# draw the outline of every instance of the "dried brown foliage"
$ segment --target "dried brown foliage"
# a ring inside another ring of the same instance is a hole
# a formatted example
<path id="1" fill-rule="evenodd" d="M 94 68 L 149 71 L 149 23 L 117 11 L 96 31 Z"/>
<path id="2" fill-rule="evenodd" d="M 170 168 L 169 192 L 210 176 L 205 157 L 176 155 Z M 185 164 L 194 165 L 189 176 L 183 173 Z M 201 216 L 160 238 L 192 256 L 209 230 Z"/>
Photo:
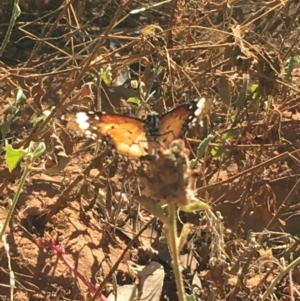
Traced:
<path id="1" fill-rule="evenodd" d="M 10 126 L 10 139 L 15 147 L 27 147 L 30 141 L 45 141 L 48 148 L 42 163 L 58 172 L 69 163 L 64 176 L 52 174 L 33 176 L 27 184 L 23 201 L 18 210 L 30 207 L 46 207 L 49 213 L 42 216 L 35 215 L 26 226 L 29 231 L 40 233 L 52 227 L 70 226 L 61 230 L 73 245 L 89 246 L 83 256 L 86 269 L 92 272 L 94 258 L 101 256 L 96 241 L 100 241 L 106 254 L 116 252 L 115 243 L 124 248 L 116 236 L 116 225 L 127 223 L 131 213 L 136 213 L 137 205 L 128 206 L 131 196 L 137 193 L 137 166 L 118 159 L 103 144 L 99 148 L 100 154 L 96 159 L 77 136 L 65 132 L 61 115 L 85 108 L 94 109 L 98 99 L 104 111 L 144 116 L 151 109 L 163 112 L 168 108 L 176 106 L 182 98 L 205 97 L 216 100 L 209 119 L 203 119 L 203 126 L 190 131 L 186 145 L 190 150 L 190 159 L 196 154 L 198 144 L 211 132 L 214 137 L 197 167 L 197 190 L 199 195 L 223 214 L 225 227 L 231 230 L 226 235 L 229 270 L 209 272 L 210 240 L 209 221 L 200 221 L 198 216 L 182 215 L 181 218 L 195 224 L 185 253 L 193 254 L 195 259 L 186 269 L 202 273 L 200 295 L 205 300 L 248 300 L 257 298 L 279 273 L 277 258 L 284 258 L 287 265 L 299 255 L 298 239 L 290 240 L 290 235 L 299 234 L 299 219 L 298 214 L 300 122 L 299 109 L 299 67 L 284 68 L 299 52 L 299 1 L 284 0 L 264 1 L 182 1 L 176 0 L 133 14 L 143 3 L 136 1 L 93 1 L 21 0 L 19 4 L 22 12 L 15 23 L 0 63 L 0 122 L 6 121 L 14 100 L 12 93 L 17 88 L 22 88 L 26 98 Z M 16 216 L 14 220 L 15 236 L 10 242 L 15 255 L 14 269 L 22 275 L 31 270 L 46 282 L 58 283 L 62 275 L 42 273 L 45 263 L 31 258 L 38 258 L 38 253 L 28 241 L 25 246 L 20 242 L 25 234 L 19 223 L 28 219 Z M 1 217 L 5 216 L 7 201 L 14 193 L 20 174 L 20 167 L 10 175 L 1 155 L 0 167 Z M 19 277 L 22 288 L 14 300 L 39 300 L 38 289 L 49 297 L 55 289 L 40 285 L 30 286 Z M 11 19 L 12 1 L 0 1 L 1 24 L 0 41 L 4 40 Z M 109 64 L 113 79 L 118 79 L 118 83 L 97 85 L 89 83 Z M 96 204 L 100 218 L 84 214 L 82 206 L 72 207 L 80 198 Z M 165 187 L 152 177 L 150 172 L 147 185 L 161 196 Z M 54 107 L 46 121 L 34 127 L 30 121 Z M 147 102 L 142 110 L 126 102 L 131 96 Z M 60 294 L 71 299 L 82 291 L 76 285 Z M 283 280 L 276 291 L 278 299 L 286 292 L 294 292 Z M 271 260 L 259 257 L 258 249 L 274 248 Z M 172 300 L 174 288 L 168 286 L 166 280 L 165 295 Z M 140 84 L 138 89 L 133 89 L 128 76 L 128 67 L 132 78 Z M 161 180 L 169 177 L 174 165 L 163 170 Z M 0 270 L 0 278 L 8 282 L 8 270 L 4 268 Z M 168 252 L 161 247 L 161 260 L 168 260 Z M 191 287 L 193 276 L 186 273 L 187 285 Z M 91 241 L 85 241 L 84 231 L 90 231 Z M 22 254 L 26 254 L 28 269 L 24 269 Z M 297 273 L 293 270 L 294 283 L 299 284 Z M 140 224 L 145 217 L 138 213 Z M 86 223 L 88 227 L 81 229 L 82 223 Z M 74 250 L 74 257 L 81 255 Z M 0 266 L 7 266 L 4 259 Z M 69 215 L 75 218 L 70 223 Z M 180 184 L 185 187 L 184 178 Z M 122 228 L 125 236 L 129 233 Z"/>

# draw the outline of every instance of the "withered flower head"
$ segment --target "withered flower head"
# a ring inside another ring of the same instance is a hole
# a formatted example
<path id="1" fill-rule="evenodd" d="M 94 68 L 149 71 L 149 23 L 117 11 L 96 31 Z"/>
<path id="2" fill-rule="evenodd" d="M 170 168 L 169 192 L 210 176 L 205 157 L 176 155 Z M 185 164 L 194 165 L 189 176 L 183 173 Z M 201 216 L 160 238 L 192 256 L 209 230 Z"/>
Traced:
<path id="1" fill-rule="evenodd" d="M 143 194 L 156 200 L 164 204 L 165 203 L 175 202 L 179 206 L 185 205 L 189 203 L 192 195 L 190 188 L 188 168 L 188 151 L 185 147 L 183 140 L 174 140 L 167 149 L 162 148 L 157 151 L 156 155 L 150 157 L 148 161 L 144 166 L 139 175 L 139 178 L 141 182 L 145 187 Z"/>

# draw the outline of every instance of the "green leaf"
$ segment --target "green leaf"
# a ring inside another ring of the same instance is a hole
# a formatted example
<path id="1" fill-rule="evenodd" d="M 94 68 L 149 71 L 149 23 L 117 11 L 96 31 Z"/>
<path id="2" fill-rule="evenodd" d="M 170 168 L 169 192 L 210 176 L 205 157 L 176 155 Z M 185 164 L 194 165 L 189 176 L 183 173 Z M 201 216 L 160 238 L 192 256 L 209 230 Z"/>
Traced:
<path id="1" fill-rule="evenodd" d="M 31 141 L 30 141 L 29 145 L 26 150 L 27 152 L 27 154 L 32 154 L 34 150 L 35 144 L 35 142 Z"/>
<path id="2" fill-rule="evenodd" d="M 285 70 L 287 74 L 284 76 L 284 80 L 287 82 L 292 82 L 291 74 L 294 69 L 299 66 L 300 62 L 300 55 L 297 55 L 293 57 L 288 59 L 285 64 Z"/>
<path id="3" fill-rule="evenodd" d="M 230 141 L 233 137 L 234 138 L 241 136 L 241 130 L 237 129 L 231 129 L 233 130 L 229 130 L 225 132 L 222 136 L 222 140 Z"/>
<path id="4" fill-rule="evenodd" d="M 195 295 L 194 294 L 190 295 L 187 295 L 186 293 L 186 300 L 189 301 L 197 301 L 197 299 Z"/>
<path id="5" fill-rule="evenodd" d="M 5 157 L 6 163 L 10 172 L 12 171 L 27 153 L 27 151 L 23 149 L 13 149 L 13 148 L 10 144 L 8 145 L 7 145 L 5 149 L 6 151 Z"/>
<path id="6" fill-rule="evenodd" d="M 11 118 L 17 114 L 19 110 L 19 107 L 13 106 L 11 109 L 11 113 L 12 117 Z"/>
<path id="7" fill-rule="evenodd" d="M 20 16 L 21 12 L 21 10 L 18 4 L 19 3 L 15 3 L 14 5 L 13 14 L 14 18 L 16 18 Z"/>
<path id="8" fill-rule="evenodd" d="M 141 196 L 135 196 L 134 198 L 145 208 L 156 217 L 160 219 L 164 224 L 168 223 L 168 219 L 167 218 L 164 214 L 160 204 L 155 200 L 149 197 Z"/>
<path id="9" fill-rule="evenodd" d="M 180 206 L 181 209 L 186 212 L 194 212 L 206 210 L 210 209 L 210 207 L 207 203 L 200 201 L 193 201 L 188 204 L 184 206 Z"/>
<path id="10" fill-rule="evenodd" d="M 141 100 L 139 98 L 135 97 L 131 97 L 127 99 L 127 102 L 130 103 L 137 105 L 139 108 L 141 105 Z"/>
<path id="11" fill-rule="evenodd" d="M 7 122 L 11 122 L 13 116 L 9 113 L 8 113 L 6 118 Z"/>
<path id="12" fill-rule="evenodd" d="M 46 149 L 45 143 L 43 142 L 41 142 L 33 152 L 32 157 L 34 159 L 39 157 L 43 154 Z"/>
<path id="13" fill-rule="evenodd" d="M 20 103 L 27 98 L 25 96 L 22 89 L 16 89 L 15 91 L 14 89 L 14 94 L 15 102 L 16 104 L 20 104 Z"/>
<path id="14" fill-rule="evenodd" d="M 44 121 L 44 117 L 42 115 L 41 117 L 37 117 L 32 119 L 30 122 L 31 124 L 36 125 L 41 122 Z"/>
<path id="15" fill-rule="evenodd" d="M 211 153 L 213 157 L 220 157 L 224 152 L 224 147 L 223 147 L 215 146 L 217 147 L 213 147 Z"/>
<path id="16" fill-rule="evenodd" d="M 232 130 L 227 130 L 220 138 L 217 142 L 221 144 L 229 141 L 233 139 L 233 138 L 240 137 L 241 135 L 241 130 L 237 129 L 230 129 Z M 216 146 L 212 148 L 211 153 L 213 157 L 219 157 L 223 155 L 226 150 L 226 148 L 222 146 Z"/>
<path id="17" fill-rule="evenodd" d="M 110 65 L 107 65 L 105 69 L 101 68 L 100 71 L 100 75 L 101 79 L 106 83 L 104 84 L 110 85 L 112 82 L 112 75 L 111 71 L 112 69 Z"/>
<path id="18" fill-rule="evenodd" d="M 288 59 L 286 62 L 285 67 L 285 69 L 287 73 L 291 73 L 295 67 L 296 68 L 300 63 L 300 55 L 297 55 L 293 57 Z"/>
<path id="19" fill-rule="evenodd" d="M 259 85 L 257 84 L 252 84 L 250 87 L 250 91 L 252 98 L 252 99 L 256 99 L 258 94 L 257 92 L 259 87 Z"/>
<path id="20" fill-rule="evenodd" d="M 208 145 L 213 138 L 215 136 L 211 135 L 208 135 L 199 145 L 197 149 L 197 156 L 196 158 L 191 160 L 190 163 L 190 169 L 193 169 L 196 165 L 198 161 L 202 158 Z"/>

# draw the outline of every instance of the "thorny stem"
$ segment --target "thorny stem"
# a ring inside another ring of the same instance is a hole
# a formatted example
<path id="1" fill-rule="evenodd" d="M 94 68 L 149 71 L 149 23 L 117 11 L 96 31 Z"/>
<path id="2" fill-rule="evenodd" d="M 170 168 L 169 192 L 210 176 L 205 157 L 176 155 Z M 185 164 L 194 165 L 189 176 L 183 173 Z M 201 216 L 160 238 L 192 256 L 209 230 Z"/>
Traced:
<path id="1" fill-rule="evenodd" d="M 175 277 L 176 284 L 178 296 L 178 300 L 181 301 L 186 301 L 186 297 L 184 289 L 180 262 L 179 257 L 179 253 L 180 251 L 178 245 L 177 227 L 176 210 L 176 206 L 172 201 L 168 206 L 168 217 L 169 221 L 168 224 L 165 224 L 165 229 L 166 235 L 172 258 L 172 264 Z"/>

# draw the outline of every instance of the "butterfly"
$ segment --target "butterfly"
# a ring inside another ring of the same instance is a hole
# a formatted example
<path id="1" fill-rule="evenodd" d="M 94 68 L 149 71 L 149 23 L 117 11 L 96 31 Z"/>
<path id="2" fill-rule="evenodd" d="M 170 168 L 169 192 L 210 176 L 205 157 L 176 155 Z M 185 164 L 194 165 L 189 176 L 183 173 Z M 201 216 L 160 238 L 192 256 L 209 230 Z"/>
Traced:
<path id="1" fill-rule="evenodd" d="M 168 147 L 173 140 L 183 137 L 190 126 L 195 123 L 196 119 L 207 114 L 209 109 L 205 98 L 201 98 L 200 100 L 184 103 L 161 115 L 157 113 L 151 113 L 144 119 L 136 118 L 119 114 L 100 112 L 80 112 L 76 114 L 76 121 L 80 129 L 88 137 L 95 139 L 102 137 L 106 138 L 114 146 L 118 153 L 135 160 L 142 160 L 149 156 L 154 154 L 158 147 Z"/>

